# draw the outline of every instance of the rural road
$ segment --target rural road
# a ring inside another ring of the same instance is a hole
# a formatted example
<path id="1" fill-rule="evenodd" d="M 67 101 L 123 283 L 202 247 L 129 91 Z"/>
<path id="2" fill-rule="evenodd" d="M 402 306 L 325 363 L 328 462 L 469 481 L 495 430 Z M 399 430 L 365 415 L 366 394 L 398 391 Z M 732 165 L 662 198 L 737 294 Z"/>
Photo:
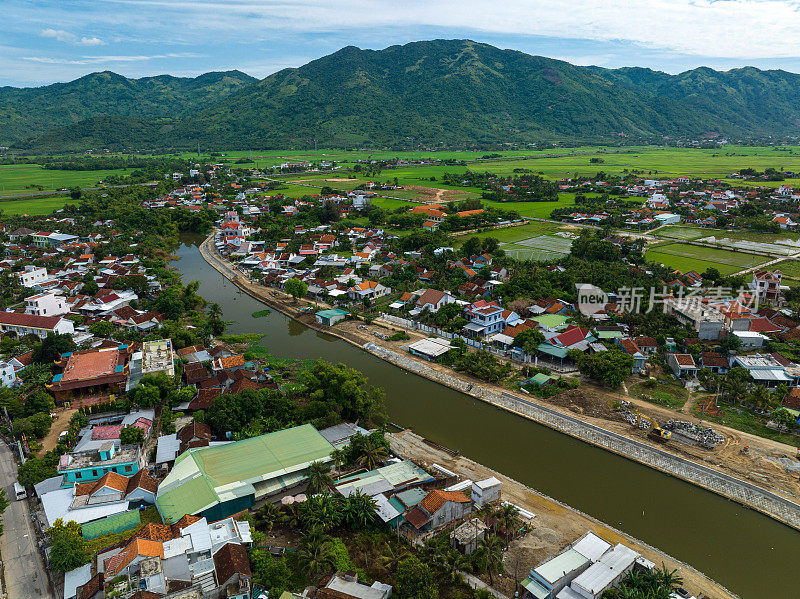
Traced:
<path id="1" fill-rule="evenodd" d="M 0 538 L 0 553 L 2 557 L 5 591 L 7 599 L 30 599 L 34 598 L 55 599 L 56 595 L 51 590 L 37 544 L 36 535 L 32 524 L 27 500 L 15 501 L 13 485 L 16 480 L 17 465 L 13 452 L 4 442 L 0 441 L 0 484 L 5 491 L 11 502 L 3 514 L 4 532 Z"/>

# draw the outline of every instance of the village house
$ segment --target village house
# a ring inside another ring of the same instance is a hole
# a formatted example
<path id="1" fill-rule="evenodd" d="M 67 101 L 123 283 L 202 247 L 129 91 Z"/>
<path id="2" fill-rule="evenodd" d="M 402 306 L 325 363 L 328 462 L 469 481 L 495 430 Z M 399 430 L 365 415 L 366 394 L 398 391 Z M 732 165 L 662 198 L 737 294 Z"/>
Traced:
<path id="1" fill-rule="evenodd" d="M 26 300 L 26 304 L 25 313 L 38 316 L 61 316 L 69 312 L 69 308 L 66 303 L 64 297 L 53 292 L 47 292 L 29 296 Z"/>
<path id="2" fill-rule="evenodd" d="M 59 316 L 42 316 L 9 312 L 0 312 L 0 332 L 5 334 L 12 333 L 18 337 L 22 337 L 26 335 L 35 335 L 43 339 L 49 334 L 74 334 L 74 325 L 72 321 L 66 318 Z"/>

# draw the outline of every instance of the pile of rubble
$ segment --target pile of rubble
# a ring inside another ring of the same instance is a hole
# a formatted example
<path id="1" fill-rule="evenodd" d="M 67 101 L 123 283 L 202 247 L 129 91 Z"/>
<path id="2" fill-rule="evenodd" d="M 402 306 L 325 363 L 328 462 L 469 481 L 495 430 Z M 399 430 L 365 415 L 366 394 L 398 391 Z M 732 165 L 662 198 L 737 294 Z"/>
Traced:
<path id="1" fill-rule="evenodd" d="M 629 410 L 625 410 L 620 413 L 622 419 L 632 425 L 636 426 L 638 422 L 638 427 L 644 430 L 649 430 L 651 427 L 651 423 L 645 419 L 639 419 L 636 413 Z"/>
<path id="2" fill-rule="evenodd" d="M 713 448 L 724 443 L 724 436 L 711 428 L 701 427 L 694 423 L 690 422 L 670 419 L 663 427 L 668 430 L 693 440 L 698 444 L 707 448 Z"/>

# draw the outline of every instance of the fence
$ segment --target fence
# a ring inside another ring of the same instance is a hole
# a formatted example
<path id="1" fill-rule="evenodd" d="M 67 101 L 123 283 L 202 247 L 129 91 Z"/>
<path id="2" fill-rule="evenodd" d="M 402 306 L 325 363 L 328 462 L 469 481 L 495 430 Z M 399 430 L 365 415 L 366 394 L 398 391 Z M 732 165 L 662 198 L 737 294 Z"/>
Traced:
<path id="1" fill-rule="evenodd" d="M 389 314 L 383 314 L 379 318 L 391 324 L 408 329 L 433 334 L 449 340 L 460 338 L 470 347 L 486 350 L 495 355 L 516 363 L 525 364 L 533 363 L 532 356 L 525 354 L 502 349 L 483 343 L 478 340 L 443 330 L 433 326 Z M 577 368 L 566 366 L 539 358 L 537 362 L 555 371 L 564 373 L 574 372 Z M 517 357 L 522 355 L 523 359 Z"/>

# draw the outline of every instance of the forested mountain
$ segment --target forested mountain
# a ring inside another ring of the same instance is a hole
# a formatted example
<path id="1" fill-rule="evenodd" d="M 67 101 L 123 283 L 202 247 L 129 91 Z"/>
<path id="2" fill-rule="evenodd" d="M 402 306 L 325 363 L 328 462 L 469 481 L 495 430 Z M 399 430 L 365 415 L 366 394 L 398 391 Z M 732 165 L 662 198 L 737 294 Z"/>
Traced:
<path id="1" fill-rule="evenodd" d="M 377 51 L 347 47 L 298 68 L 284 69 L 260 81 L 238 72 L 210 73 L 191 80 L 164 76 L 133 80 L 107 72 L 90 75 L 69 83 L 29 89 L 0 88 L 0 144 L 48 151 L 92 147 L 194 147 L 198 142 L 206 148 L 261 148 L 306 146 L 314 139 L 318 144 L 350 147 L 363 144 L 408 145 L 419 143 L 484 143 L 551 140 L 598 141 L 623 134 L 635 139 L 654 139 L 661 135 L 698 137 L 707 134 L 741 137 L 770 135 L 783 138 L 800 134 L 800 75 L 781 71 L 763 71 L 750 67 L 723 72 L 701 67 L 675 76 L 642 68 L 607 69 L 575 66 L 569 63 L 464 40 L 433 40 L 391 47 Z"/>
<path id="2" fill-rule="evenodd" d="M 154 123 L 159 119 L 179 117 L 187 112 L 220 100 L 238 88 L 254 83 L 257 79 L 239 71 L 212 72 L 193 78 L 182 78 L 165 75 L 136 79 L 131 79 L 106 71 L 90 74 L 73 81 L 34 88 L 0 87 L 0 145 L 37 138 L 51 129 L 81 123 L 86 120 L 104 116 L 129 117 Z"/>

